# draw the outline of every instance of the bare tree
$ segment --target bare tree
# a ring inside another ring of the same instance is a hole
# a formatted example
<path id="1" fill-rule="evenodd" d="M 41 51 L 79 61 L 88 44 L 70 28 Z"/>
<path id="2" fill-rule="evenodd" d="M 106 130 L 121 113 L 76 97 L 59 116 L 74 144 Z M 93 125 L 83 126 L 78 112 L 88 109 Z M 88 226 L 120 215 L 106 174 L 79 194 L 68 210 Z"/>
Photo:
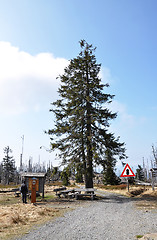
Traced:
<path id="1" fill-rule="evenodd" d="M 154 167 L 157 167 L 157 148 L 153 143 L 152 148 L 152 152 L 154 160 Z"/>

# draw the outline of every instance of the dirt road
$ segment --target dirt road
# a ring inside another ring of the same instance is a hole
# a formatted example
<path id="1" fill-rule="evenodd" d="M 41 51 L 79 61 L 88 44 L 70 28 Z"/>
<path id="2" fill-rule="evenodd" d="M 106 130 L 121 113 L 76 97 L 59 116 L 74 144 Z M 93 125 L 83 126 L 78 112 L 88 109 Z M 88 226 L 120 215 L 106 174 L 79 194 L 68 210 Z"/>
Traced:
<path id="1" fill-rule="evenodd" d="M 130 240 L 137 239 L 136 235 L 137 236 L 157 232 L 157 209 L 139 209 L 136 205 L 136 199 L 131 199 L 126 197 L 111 193 L 101 193 L 102 197 L 100 199 L 92 201 L 83 201 L 83 206 L 78 207 L 74 210 L 68 212 L 62 217 L 58 218 L 54 221 L 48 223 L 27 234 L 18 240 L 74 240 L 86 239 L 109 240 Z"/>

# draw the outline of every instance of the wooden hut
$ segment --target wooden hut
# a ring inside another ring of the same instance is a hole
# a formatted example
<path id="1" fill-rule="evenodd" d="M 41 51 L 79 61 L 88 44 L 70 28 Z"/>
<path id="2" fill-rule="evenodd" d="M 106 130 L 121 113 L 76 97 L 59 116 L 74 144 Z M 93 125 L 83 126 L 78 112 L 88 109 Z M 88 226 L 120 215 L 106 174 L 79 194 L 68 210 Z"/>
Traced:
<path id="1" fill-rule="evenodd" d="M 44 198 L 44 191 L 45 177 L 46 173 L 36 173 L 28 172 L 25 172 L 21 173 L 21 180 L 25 180 L 28 188 L 29 192 L 31 192 L 31 187 L 33 178 L 35 178 L 37 180 L 37 184 L 36 191 L 38 193 L 42 193 L 42 198 Z"/>

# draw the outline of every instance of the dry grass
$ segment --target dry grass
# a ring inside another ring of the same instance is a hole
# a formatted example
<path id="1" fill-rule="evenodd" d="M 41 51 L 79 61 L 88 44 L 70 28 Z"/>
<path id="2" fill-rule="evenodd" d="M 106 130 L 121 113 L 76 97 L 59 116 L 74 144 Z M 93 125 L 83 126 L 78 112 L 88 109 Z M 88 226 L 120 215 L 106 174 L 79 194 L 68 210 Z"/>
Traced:
<path id="1" fill-rule="evenodd" d="M 129 190 L 129 192 L 128 193 L 127 185 L 123 184 L 124 185 L 111 186 L 95 185 L 95 188 L 105 191 L 107 191 L 123 195 L 134 199 L 137 207 L 146 210 L 155 209 L 156 212 L 157 206 L 157 188 L 156 186 L 155 191 L 152 191 L 152 187 L 150 186 L 144 186 L 130 185 Z"/>
<path id="2" fill-rule="evenodd" d="M 139 208 L 146 210 L 155 209 L 156 212 L 157 206 L 157 189 L 156 187 L 155 191 L 151 191 L 153 190 L 150 188 L 148 189 L 138 196 L 137 195 L 137 199 L 140 200 L 136 202 L 136 206 Z"/>
<path id="3" fill-rule="evenodd" d="M 66 201 L 61 199 L 62 200 L 57 199 L 53 190 L 58 186 L 54 186 L 48 185 L 50 186 L 45 186 L 45 199 L 37 198 L 37 204 L 35 205 L 31 204 L 29 199 L 28 204 L 21 203 L 21 198 L 16 198 L 13 193 L 0 193 L 0 239 L 9 239 L 18 235 L 26 233 L 30 230 L 29 229 L 38 224 L 40 224 L 49 220 L 53 220 L 56 217 L 60 216 L 68 210 L 75 207 L 75 204 L 82 204 L 82 202 L 72 200 L 71 202 Z M 157 209 L 157 189 L 153 193 L 151 187 L 143 188 L 135 186 L 130 186 L 130 194 L 127 190 L 126 185 L 119 185 L 117 186 L 107 186 L 107 188 L 103 186 L 95 186 L 95 188 L 100 189 L 106 191 L 116 192 L 117 193 L 136 198 L 136 203 L 139 208 L 146 209 L 153 208 Z M 72 205 L 69 209 L 69 207 L 72 203 Z"/>
<path id="4" fill-rule="evenodd" d="M 146 186 L 130 185 L 129 188 L 129 193 L 127 187 L 127 185 L 126 184 L 122 184 L 120 185 L 112 185 L 114 186 L 107 185 L 109 186 L 101 185 L 95 185 L 95 188 L 106 191 L 114 192 L 118 194 L 120 194 L 130 197 L 141 196 L 139 197 L 145 196 L 145 198 L 147 194 L 150 196 L 156 196 L 157 188 L 155 188 L 155 191 L 152 191 L 152 187 L 150 186 Z"/>
<path id="5" fill-rule="evenodd" d="M 37 200 L 36 204 L 32 204 L 29 199 L 27 204 L 23 204 L 21 198 L 16 198 L 13 193 L 0 193 L 0 239 L 4 239 L 3 240 L 12 238 L 18 235 L 26 233 L 29 229 L 38 224 L 40 224 L 53 219 L 58 216 L 61 216 L 68 208 L 66 210 L 66 207 L 61 207 L 59 203 L 56 207 L 56 203 L 55 201 L 53 205 L 53 200 L 55 199 L 55 195 L 53 192 L 54 186 L 50 186 L 45 188 L 45 198 L 43 201 L 41 198 L 37 198 Z"/>
<path id="6" fill-rule="evenodd" d="M 12 184 L 6 185 L 0 183 L 0 190 L 6 190 L 15 188 L 19 188 L 20 186 L 21 185 L 17 185 L 10 183 Z"/>
<path id="7" fill-rule="evenodd" d="M 53 218 L 60 215 L 62 212 L 63 214 L 63 209 L 50 207 L 48 206 L 43 206 L 31 204 L 32 203 L 28 204 L 18 203 L 19 204 L 14 204 L 10 206 L 0 206 L 0 239 L 7 239 L 8 237 L 12 237 L 16 235 L 17 234 L 24 233 L 31 227 L 36 224 L 38 224 L 44 222 Z"/>

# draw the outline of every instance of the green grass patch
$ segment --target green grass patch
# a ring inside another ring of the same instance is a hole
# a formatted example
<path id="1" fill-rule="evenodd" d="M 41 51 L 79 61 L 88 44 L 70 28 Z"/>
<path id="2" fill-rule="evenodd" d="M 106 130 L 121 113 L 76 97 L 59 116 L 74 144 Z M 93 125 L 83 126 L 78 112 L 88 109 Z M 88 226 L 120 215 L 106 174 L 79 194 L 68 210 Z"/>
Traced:
<path id="1" fill-rule="evenodd" d="M 139 239 L 143 237 L 143 235 L 137 235 L 136 238 Z"/>
<path id="2" fill-rule="evenodd" d="M 44 196 L 44 200 L 42 197 L 42 196 L 37 197 L 36 200 L 37 202 L 46 201 L 44 202 L 48 201 L 52 201 L 51 200 L 56 198 L 57 197 L 53 194 L 54 195 L 50 194 L 51 195 L 48 194 Z"/>

